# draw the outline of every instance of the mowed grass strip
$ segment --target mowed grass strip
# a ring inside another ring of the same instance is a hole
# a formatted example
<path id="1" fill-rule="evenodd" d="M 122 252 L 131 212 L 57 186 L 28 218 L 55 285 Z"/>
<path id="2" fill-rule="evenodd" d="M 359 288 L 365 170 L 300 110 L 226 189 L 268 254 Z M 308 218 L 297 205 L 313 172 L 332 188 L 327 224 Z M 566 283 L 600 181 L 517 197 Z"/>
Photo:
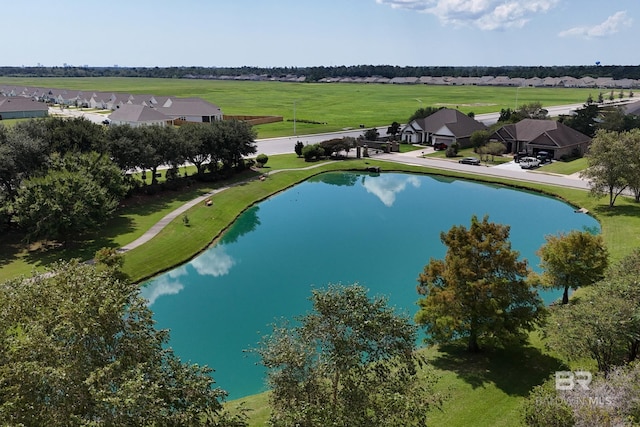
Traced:
<path id="1" fill-rule="evenodd" d="M 543 166 L 536 170 L 540 171 L 561 174 L 566 175 L 570 175 L 581 171 L 587 168 L 588 164 L 588 160 L 585 157 L 566 162 L 562 161 L 555 161 L 549 164 Z"/>
<path id="2" fill-rule="evenodd" d="M 200 97 L 221 107 L 225 115 L 266 115 L 283 116 L 284 122 L 256 126 L 259 138 L 294 135 L 294 102 L 297 135 L 355 129 L 361 127 L 386 126 L 394 122 L 404 123 L 418 109 L 426 106 L 456 108 L 466 114 L 472 112 L 476 114 L 498 112 L 504 108 L 514 108 L 516 97 L 519 105 L 532 102 L 540 102 L 544 107 L 585 102 L 589 95 L 596 98 L 598 89 L 558 88 L 527 88 L 472 86 L 399 85 L 381 84 L 246 82 L 184 79 L 118 78 L 19 78 L 0 77 L 0 84 L 139 94 L 151 94 L 161 96 Z"/>

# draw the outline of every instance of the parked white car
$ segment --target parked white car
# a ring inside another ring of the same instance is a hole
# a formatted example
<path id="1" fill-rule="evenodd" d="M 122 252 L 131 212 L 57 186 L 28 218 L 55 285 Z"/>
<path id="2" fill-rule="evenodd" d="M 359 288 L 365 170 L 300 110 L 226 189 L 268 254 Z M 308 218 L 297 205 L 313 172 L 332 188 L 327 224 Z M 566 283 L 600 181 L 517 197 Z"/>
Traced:
<path id="1" fill-rule="evenodd" d="M 521 168 L 525 169 L 529 169 L 534 168 L 540 166 L 540 160 L 536 158 L 532 157 L 525 157 L 520 159 L 519 163 Z"/>

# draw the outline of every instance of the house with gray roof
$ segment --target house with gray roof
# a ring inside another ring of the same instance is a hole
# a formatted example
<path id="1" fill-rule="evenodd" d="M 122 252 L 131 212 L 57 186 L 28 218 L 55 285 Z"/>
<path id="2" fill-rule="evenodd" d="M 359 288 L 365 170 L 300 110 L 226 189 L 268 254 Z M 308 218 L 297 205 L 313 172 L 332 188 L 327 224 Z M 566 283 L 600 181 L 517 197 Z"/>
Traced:
<path id="1" fill-rule="evenodd" d="M 48 107 L 46 103 L 40 102 L 32 98 L 22 97 L 0 97 L 0 120 L 9 119 L 46 117 L 48 114 Z"/>
<path id="2" fill-rule="evenodd" d="M 508 124 L 497 130 L 490 136 L 490 140 L 502 142 L 509 153 L 518 153 L 525 152 L 534 155 L 541 151 L 548 151 L 556 161 L 563 156 L 583 155 L 587 151 L 591 138 L 555 120 L 524 119 L 515 124 Z"/>
<path id="3" fill-rule="evenodd" d="M 157 107 L 157 110 L 166 116 L 171 119 L 176 119 L 191 122 L 206 123 L 223 120 L 223 114 L 220 108 L 216 105 L 199 98 L 168 98 L 162 105 Z"/>
<path id="4" fill-rule="evenodd" d="M 427 117 L 414 120 L 409 123 L 403 128 L 401 133 L 403 142 L 411 143 L 433 145 L 438 145 L 442 144 L 448 146 L 457 143 L 462 147 L 470 146 L 470 137 L 473 132 L 487 129 L 485 125 L 466 115 L 455 109 L 442 108 L 434 113 Z"/>
<path id="5" fill-rule="evenodd" d="M 112 124 L 121 125 L 128 125 L 134 127 L 149 125 L 155 125 L 164 126 L 171 123 L 171 121 L 167 116 L 153 108 L 142 105 L 124 104 L 112 112 L 108 117 Z"/>

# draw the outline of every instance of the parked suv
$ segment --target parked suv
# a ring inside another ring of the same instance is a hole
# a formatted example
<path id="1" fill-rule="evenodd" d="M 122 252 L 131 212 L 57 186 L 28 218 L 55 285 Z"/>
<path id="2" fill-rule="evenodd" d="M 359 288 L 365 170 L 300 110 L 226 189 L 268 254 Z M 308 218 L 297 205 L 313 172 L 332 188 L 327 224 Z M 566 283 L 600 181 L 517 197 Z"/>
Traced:
<path id="1" fill-rule="evenodd" d="M 536 158 L 532 157 L 523 157 L 525 158 L 521 158 L 519 163 L 522 169 L 529 169 L 534 168 L 540 166 L 540 160 Z"/>
<path id="2" fill-rule="evenodd" d="M 552 154 L 546 151 L 539 151 L 536 156 L 538 160 L 542 163 L 544 163 L 551 162 L 552 158 Z"/>

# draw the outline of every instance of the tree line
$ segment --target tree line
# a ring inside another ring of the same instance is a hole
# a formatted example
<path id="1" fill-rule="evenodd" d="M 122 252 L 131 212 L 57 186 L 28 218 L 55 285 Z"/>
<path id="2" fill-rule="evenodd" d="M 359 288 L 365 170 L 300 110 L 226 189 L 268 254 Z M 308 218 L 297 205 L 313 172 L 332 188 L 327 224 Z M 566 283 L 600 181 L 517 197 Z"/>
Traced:
<path id="1" fill-rule="evenodd" d="M 106 221 L 125 197 L 135 191 L 158 191 L 158 168 L 166 168 L 166 187 L 174 188 L 184 184 L 185 177 L 181 177 L 177 166 L 190 162 L 196 166 L 198 173 L 188 179 L 213 180 L 229 176 L 246 168 L 243 157 L 255 153 L 255 131 L 243 121 L 221 121 L 208 124 L 187 124 L 179 128 L 168 126 L 154 126 L 132 127 L 128 125 L 97 125 L 83 118 L 49 118 L 17 122 L 13 127 L 0 126 L 0 230 L 14 229 L 24 234 L 27 241 L 46 239 L 64 241 L 95 229 Z M 137 170 L 142 171 L 143 183 L 133 178 L 131 172 Z M 149 171 L 148 184 L 145 170 Z"/>
<path id="2" fill-rule="evenodd" d="M 640 79 L 640 66 L 628 65 L 597 65 L 564 66 L 408 66 L 384 65 L 324 66 L 302 67 L 196 67 L 192 66 L 176 67 L 96 67 L 73 66 L 53 67 L 44 66 L 26 67 L 8 66 L 0 67 L 0 76 L 15 77 L 137 77 L 160 78 L 200 78 L 228 76 L 263 75 L 270 77 L 305 76 L 307 81 L 316 81 L 326 78 L 349 77 L 367 77 L 378 76 L 390 78 L 399 77 L 419 77 L 426 76 L 441 77 L 446 76 L 459 77 L 506 76 L 511 78 L 556 77 L 570 76 L 575 78 L 590 77 L 607 77 L 615 79 Z"/>

